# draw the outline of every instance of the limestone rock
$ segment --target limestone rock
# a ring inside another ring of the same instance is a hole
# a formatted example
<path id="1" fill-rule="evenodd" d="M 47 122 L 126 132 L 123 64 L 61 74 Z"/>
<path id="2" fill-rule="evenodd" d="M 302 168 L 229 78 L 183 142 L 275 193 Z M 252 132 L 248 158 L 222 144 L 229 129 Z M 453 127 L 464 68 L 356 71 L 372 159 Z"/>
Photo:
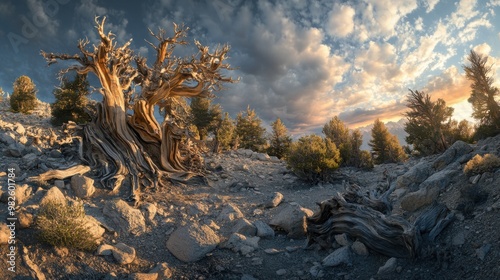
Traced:
<path id="1" fill-rule="evenodd" d="M 404 174 L 398 177 L 397 181 L 396 179 L 397 188 L 408 188 L 413 190 L 429 177 L 432 171 L 432 164 L 427 161 L 423 160 L 412 167 Z"/>
<path id="2" fill-rule="evenodd" d="M 258 220 L 253 223 L 257 230 L 257 236 L 263 238 L 273 238 L 275 235 L 275 233 L 273 229 L 266 223 L 260 220 Z"/>
<path id="3" fill-rule="evenodd" d="M 32 226 L 34 221 L 34 217 L 32 214 L 25 211 L 19 211 L 18 216 L 18 221 L 20 229 L 25 229 L 31 227 L 31 224 Z"/>
<path id="4" fill-rule="evenodd" d="M 369 255 L 368 249 L 367 248 L 363 243 L 359 241 L 355 241 L 351 246 L 352 251 L 358 255 L 363 256 L 365 256 Z"/>
<path id="5" fill-rule="evenodd" d="M 234 232 L 222 246 L 224 248 L 233 250 L 235 252 L 240 252 L 245 255 L 254 251 L 254 250 L 259 248 L 258 242 L 260 241 L 260 237 L 247 237 L 243 235 Z"/>
<path id="6" fill-rule="evenodd" d="M 102 237 L 105 231 L 105 229 L 101 226 L 100 222 L 93 217 L 89 215 L 86 215 L 84 219 L 85 219 L 85 224 L 84 226 L 89 232 L 92 236 L 93 238 L 98 239 Z"/>
<path id="7" fill-rule="evenodd" d="M 228 203 L 222 210 L 220 214 L 218 216 L 216 220 L 218 221 L 231 222 L 237 219 L 242 218 L 245 216 L 243 214 L 237 206 L 231 203 Z"/>
<path id="8" fill-rule="evenodd" d="M 26 130 L 23 125 L 19 123 L 15 123 L 14 126 L 14 130 L 16 133 L 20 135 L 24 135 L 26 131 Z"/>
<path id="9" fill-rule="evenodd" d="M 420 188 L 436 188 L 440 190 L 444 190 L 451 182 L 452 179 L 459 175 L 460 171 L 456 170 L 450 170 L 447 169 L 443 170 L 433 174 L 420 184 Z"/>
<path id="10" fill-rule="evenodd" d="M 439 190 L 438 186 L 433 188 L 423 188 L 415 192 L 409 193 L 401 199 L 401 208 L 406 211 L 412 212 L 422 207 L 430 204 L 439 196 Z"/>
<path id="11" fill-rule="evenodd" d="M 342 246 L 350 246 L 352 242 L 351 241 L 348 237 L 347 234 L 343 233 L 344 234 L 335 235 L 334 237 L 337 243 L 341 245 Z"/>
<path id="12" fill-rule="evenodd" d="M 65 188 L 65 184 L 64 180 L 54 180 L 54 186 L 59 187 L 57 188 L 63 189 Z"/>
<path id="13" fill-rule="evenodd" d="M 25 184 L 21 186 L 16 186 L 15 195 L 16 201 L 16 205 L 21 205 L 26 201 L 28 200 L 32 193 L 32 189 L 29 185 Z"/>
<path id="14" fill-rule="evenodd" d="M 154 219 L 156 215 L 157 211 L 157 207 L 154 204 L 150 203 L 146 203 L 141 206 L 141 210 L 147 222 L 153 225 L 156 225 L 156 221 Z"/>
<path id="15" fill-rule="evenodd" d="M 270 201 L 265 204 L 265 207 L 268 208 L 274 208 L 278 206 L 282 201 L 284 196 L 279 192 L 275 192 L 272 197 Z"/>
<path id="16" fill-rule="evenodd" d="M 4 222 L 0 223 L 0 245 L 7 244 L 10 236 L 10 230 Z"/>
<path id="17" fill-rule="evenodd" d="M 0 142 L 5 144 L 8 145 L 12 144 L 16 142 L 15 138 L 16 138 L 14 134 L 11 132 L 1 132 L 0 130 Z"/>
<path id="18" fill-rule="evenodd" d="M 154 280 L 158 279 L 158 273 L 133 273 L 128 276 L 128 279 L 131 280 Z"/>
<path id="19" fill-rule="evenodd" d="M 457 141 L 451 146 L 440 156 L 433 162 L 433 168 L 437 170 L 441 170 L 443 169 L 448 165 L 456 160 L 469 153 L 472 152 L 473 148 L 468 144 L 464 142 L 459 140 L 460 141 Z"/>
<path id="20" fill-rule="evenodd" d="M 107 244 L 103 244 L 99 246 L 96 252 L 96 255 L 102 256 L 107 255 L 111 255 L 113 254 L 112 251 L 114 248 L 112 245 Z"/>
<path id="21" fill-rule="evenodd" d="M 393 257 L 388 260 L 387 260 L 385 264 L 378 269 L 378 273 L 377 274 L 382 276 L 395 272 L 397 264 L 397 259 Z"/>
<path id="22" fill-rule="evenodd" d="M 124 201 L 120 199 L 116 199 L 107 202 L 104 207 L 103 210 L 104 215 L 109 219 L 113 227 L 117 229 L 123 233 L 130 233 L 134 235 L 140 235 L 144 233 L 146 229 L 145 220 L 140 210 L 135 209 L 130 206 Z"/>
<path id="23" fill-rule="evenodd" d="M 290 238 L 300 238 L 306 236 L 307 229 L 306 218 L 312 216 L 313 212 L 309 209 L 303 208 L 296 204 L 289 204 L 284 207 L 281 210 L 275 217 L 273 217 L 269 224 L 272 226 L 275 226 L 281 228 L 287 232 Z"/>
<path id="24" fill-rule="evenodd" d="M 167 263 L 159 263 L 159 264 L 149 271 L 149 273 L 157 273 L 159 278 L 162 279 L 172 278 L 173 275 L 172 272 Z"/>
<path id="25" fill-rule="evenodd" d="M 341 264 L 350 264 L 351 262 L 351 253 L 349 247 L 345 246 L 338 249 L 337 249 L 332 253 L 326 257 L 324 258 L 322 262 L 324 266 L 337 266 Z"/>
<path id="26" fill-rule="evenodd" d="M 66 198 L 59 188 L 55 187 L 52 187 L 47 191 L 40 201 L 40 206 L 42 206 L 50 201 L 58 203 L 65 204 L 67 203 L 67 199 Z"/>
<path id="27" fill-rule="evenodd" d="M 192 224 L 179 228 L 171 234 L 167 242 L 167 248 L 175 257 L 184 262 L 194 262 L 200 260 L 208 253 L 214 250 L 220 241 L 219 236 L 207 225 L 200 225 L 196 223 L 192 223 Z"/>
<path id="28" fill-rule="evenodd" d="M 239 233 L 248 236 L 255 236 L 257 233 L 257 228 L 245 218 L 242 218 L 237 220 L 236 225 L 232 228 L 232 232 Z"/>
<path id="29" fill-rule="evenodd" d="M 127 245 L 123 243 L 118 243 L 111 249 L 113 257 L 114 257 L 118 264 L 123 265 L 128 264 L 133 262 L 136 256 L 136 252 L 134 248 Z"/>
<path id="30" fill-rule="evenodd" d="M 88 177 L 79 174 L 77 175 L 72 176 L 71 181 L 71 187 L 77 197 L 82 198 L 87 198 L 91 196 L 95 192 L 94 181 L 94 180 Z"/>

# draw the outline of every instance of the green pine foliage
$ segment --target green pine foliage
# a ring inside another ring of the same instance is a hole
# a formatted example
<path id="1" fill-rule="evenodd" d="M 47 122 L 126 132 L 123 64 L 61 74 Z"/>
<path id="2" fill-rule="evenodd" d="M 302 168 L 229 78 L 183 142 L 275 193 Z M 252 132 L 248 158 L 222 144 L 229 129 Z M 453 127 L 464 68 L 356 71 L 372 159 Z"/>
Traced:
<path id="1" fill-rule="evenodd" d="M 283 123 L 279 117 L 271 124 L 272 132 L 269 138 L 270 145 L 267 151 L 269 155 L 277 157 L 281 159 L 285 157 L 290 147 L 292 140 L 288 133 L 288 131 L 286 127 Z"/>
<path id="2" fill-rule="evenodd" d="M 200 140 L 206 140 L 207 136 L 211 133 L 215 133 L 216 125 L 222 120 L 222 111 L 219 105 L 211 105 L 211 99 L 207 98 L 197 97 L 193 97 L 191 101 L 190 105 L 192 117 L 192 124 L 196 126 L 198 131 Z"/>
<path id="3" fill-rule="evenodd" d="M 413 145 L 413 149 L 422 156 L 434 154 L 442 152 L 447 149 L 450 144 L 445 137 L 446 123 L 449 122 L 453 112 L 453 108 L 446 106 L 446 102 L 440 98 L 436 101 L 431 101 L 429 95 L 422 92 L 411 90 L 407 97 L 407 107 L 410 109 L 404 114 L 408 120 L 405 126 L 405 131 L 409 134 L 406 138 L 406 142 Z"/>
<path id="4" fill-rule="evenodd" d="M 52 124 L 58 126 L 69 121 L 75 122 L 79 124 L 83 124 L 90 121 L 90 117 L 86 110 L 87 106 L 89 106 L 89 101 L 88 97 L 89 91 L 89 85 L 86 75 L 81 75 L 77 74 L 72 81 L 64 77 L 60 87 L 54 90 L 55 102 L 51 104 Z"/>
<path id="5" fill-rule="evenodd" d="M 467 79 L 471 82 L 471 95 L 468 101 L 472 104 L 473 110 L 472 116 L 479 121 L 479 126 L 475 138 L 480 139 L 495 135 L 500 133 L 500 106 L 497 100 L 500 94 L 499 89 L 493 86 L 494 82 L 492 68 L 492 66 L 487 66 L 488 57 L 477 53 L 472 49 L 468 57 L 469 65 L 463 66 Z"/>
<path id="6" fill-rule="evenodd" d="M 217 141 L 218 141 L 219 149 L 223 151 L 231 149 L 234 140 L 235 128 L 234 122 L 230 117 L 228 112 L 225 112 L 224 117 L 220 122 L 218 128 L 217 128 L 215 133 Z"/>
<path id="7" fill-rule="evenodd" d="M 341 164 L 343 166 L 350 166 L 359 167 L 361 160 L 361 152 L 360 148 L 362 144 L 362 136 L 358 129 L 351 132 L 345 123 L 336 116 L 323 126 L 323 132 L 327 138 L 331 140 L 336 146 L 340 150 Z"/>
<path id="8" fill-rule="evenodd" d="M 286 159 L 289 168 L 301 179 L 311 182 L 326 181 L 332 173 L 335 170 L 339 167 L 340 161 L 340 153 L 335 144 L 328 138 L 324 139 L 317 135 L 302 136 L 297 142 L 292 143 L 289 153 Z"/>
<path id="9" fill-rule="evenodd" d="M 390 134 L 384 123 L 377 119 L 376 119 L 373 127 L 371 132 L 372 138 L 369 143 L 375 156 L 373 161 L 377 164 L 390 163 L 395 163 L 404 161 L 407 157 L 403 149 L 400 145 L 395 135 Z"/>
<path id="10" fill-rule="evenodd" d="M 249 149 L 256 151 L 262 151 L 266 143 L 264 136 L 266 130 L 262 126 L 262 120 L 256 115 L 255 110 L 249 108 L 248 106 L 246 111 L 238 113 L 236 120 L 236 135 L 238 143 L 240 148 Z"/>
<path id="11" fill-rule="evenodd" d="M 28 114 L 36 108 L 38 102 L 36 96 L 37 90 L 35 85 L 31 79 L 27 76 L 21 76 L 17 78 L 13 85 L 13 92 L 10 98 L 10 102 L 11 108 L 13 112 L 18 112 Z"/>

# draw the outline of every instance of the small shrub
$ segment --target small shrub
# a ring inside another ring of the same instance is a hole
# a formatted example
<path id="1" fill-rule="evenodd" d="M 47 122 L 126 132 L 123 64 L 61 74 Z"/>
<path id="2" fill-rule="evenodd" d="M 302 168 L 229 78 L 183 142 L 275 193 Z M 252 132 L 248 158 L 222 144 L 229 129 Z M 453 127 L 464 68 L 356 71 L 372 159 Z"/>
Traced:
<path id="1" fill-rule="evenodd" d="M 25 76 L 21 76 L 14 82 L 12 95 L 10 98 L 10 102 L 11 108 L 13 112 L 18 112 L 28 114 L 35 109 L 38 103 L 36 96 L 37 89 L 35 85 L 29 77 Z"/>
<path id="2" fill-rule="evenodd" d="M 464 173 L 470 176 L 471 175 L 481 174 L 485 172 L 491 172 L 500 167 L 500 158 L 493 154 L 486 154 L 482 156 L 478 154 L 473 157 L 472 159 L 467 162 L 464 168 Z"/>
<path id="3" fill-rule="evenodd" d="M 38 236 L 40 240 L 54 246 L 70 247 L 82 250 L 91 251 L 95 250 L 98 244 L 86 226 L 85 217 L 85 212 L 82 203 L 70 204 L 57 201 L 49 201 L 49 202 L 41 206 L 38 215 L 36 225 L 39 234 Z"/>
<path id="4" fill-rule="evenodd" d="M 297 143 L 292 143 L 289 154 L 286 158 L 287 163 L 289 167 L 298 177 L 307 181 L 316 182 L 327 179 L 332 172 L 339 167 L 340 159 L 340 152 L 332 141 L 328 139 L 324 139 L 316 135 L 308 135 L 300 138 Z"/>

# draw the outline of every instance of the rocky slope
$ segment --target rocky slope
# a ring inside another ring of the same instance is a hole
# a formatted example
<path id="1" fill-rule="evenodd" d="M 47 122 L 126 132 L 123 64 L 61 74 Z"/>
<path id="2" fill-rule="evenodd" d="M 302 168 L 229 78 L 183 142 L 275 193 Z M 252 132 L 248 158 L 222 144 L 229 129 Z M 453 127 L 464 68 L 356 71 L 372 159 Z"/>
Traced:
<path id="1" fill-rule="evenodd" d="M 91 173 L 42 183 L 29 181 L 29 177 L 37 175 L 51 169 L 62 169 L 80 164 L 76 142 L 58 128 L 52 128 L 47 120 L 50 114 L 46 104 L 35 114 L 28 116 L 9 113 L 3 103 L 0 107 L 0 178 L 2 182 L 0 216 L 0 232 L 0 279 L 309 279 L 500 279 L 500 169 L 496 168 L 480 174 L 467 176 L 463 171 L 464 165 L 476 154 L 500 154 L 500 136 L 484 140 L 472 146 L 459 141 L 443 154 L 420 159 L 412 159 L 403 164 L 388 164 L 376 166 L 372 171 L 341 168 L 334 181 L 315 185 L 303 183 L 288 171 L 284 163 L 266 155 L 240 150 L 205 157 L 209 185 L 194 186 L 176 185 L 145 193 L 142 203 L 135 209 L 124 201 L 126 194 L 121 192 L 113 194 L 99 188 L 92 178 Z M 435 201 L 445 204 L 455 215 L 455 220 L 440 235 L 426 256 L 415 260 L 390 258 L 372 251 L 360 242 L 345 235 L 335 236 L 330 248 L 324 249 L 317 245 L 307 247 L 305 219 L 318 209 L 317 203 L 330 198 L 334 192 L 342 192 L 347 184 L 356 184 L 370 191 L 383 191 L 392 186 L 396 187 L 391 196 L 393 213 L 411 221 Z M 35 224 L 40 206 L 50 199 L 65 201 L 83 201 L 86 214 L 84 223 L 101 246 L 91 252 L 52 247 L 36 240 Z M 9 196 L 7 178 L 15 179 L 16 216 L 18 220 L 14 231 L 9 230 Z M 15 235 L 15 273 L 8 270 L 10 255 L 9 237 L 13 231 Z M 15 168 L 15 177 L 11 176 L 10 168 Z"/>

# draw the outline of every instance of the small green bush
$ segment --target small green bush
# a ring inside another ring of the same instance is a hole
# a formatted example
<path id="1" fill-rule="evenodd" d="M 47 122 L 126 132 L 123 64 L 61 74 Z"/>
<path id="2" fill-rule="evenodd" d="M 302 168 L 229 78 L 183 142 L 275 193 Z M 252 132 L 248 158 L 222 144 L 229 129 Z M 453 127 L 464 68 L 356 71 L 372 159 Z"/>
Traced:
<path id="1" fill-rule="evenodd" d="M 471 175 L 481 174 L 485 172 L 491 172 L 500 167 L 500 158 L 493 154 L 486 154 L 482 156 L 478 154 L 473 157 L 472 159 L 467 162 L 464 168 L 464 173 L 470 176 Z"/>
<path id="2" fill-rule="evenodd" d="M 18 112 L 28 114 L 37 107 L 38 103 L 36 96 L 37 89 L 35 85 L 29 77 L 25 76 L 21 76 L 14 82 L 12 95 L 10 98 L 10 102 L 11 108 L 13 112 Z"/>
<path id="3" fill-rule="evenodd" d="M 58 201 L 49 201 L 41 206 L 37 218 L 36 227 L 38 231 L 38 236 L 40 240 L 54 246 L 66 247 L 89 251 L 92 251 L 96 249 L 98 244 L 86 226 L 85 217 L 85 212 L 82 203 L 73 203 L 75 204 L 62 203 Z"/>
<path id="4" fill-rule="evenodd" d="M 339 167 L 340 161 L 340 153 L 335 144 L 329 139 L 324 139 L 317 135 L 311 135 L 302 137 L 296 142 L 291 145 L 289 154 L 286 158 L 288 166 L 298 177 L 307 181 L 315 182 L 327 180 L 333 171 Z"/>

